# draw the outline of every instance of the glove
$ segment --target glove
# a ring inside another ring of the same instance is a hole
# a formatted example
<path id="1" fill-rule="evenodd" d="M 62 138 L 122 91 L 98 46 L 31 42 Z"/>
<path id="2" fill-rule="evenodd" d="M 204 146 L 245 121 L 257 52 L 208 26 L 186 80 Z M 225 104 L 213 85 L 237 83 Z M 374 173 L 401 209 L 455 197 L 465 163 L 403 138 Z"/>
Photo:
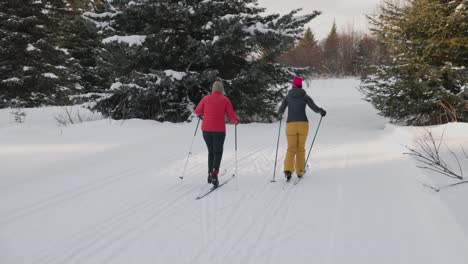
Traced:
<path id="1" fill-rule="evenodd" d="M 235 123 L 234 121 L 234 125 L 236 125 L 236 127 L 239 123 L 238 119 Z"/>
<path id="2" fill-rule="evenodd" d="M 322 108 L 320 113 L 322 117 L 326 116 L 326 114 L 327 112 L 323 109 Z"/>
<path id="3" fill-rule="evenodd" d="M 278 118 L 281 119 L 283 118 L 283 113 L 278 113 Z"/>
<path id="4" fill-rule="evenodd" d="M 199 115 L 201 116 L 196 116 L 201 120 L 203 120 L 203 115 Z"/>

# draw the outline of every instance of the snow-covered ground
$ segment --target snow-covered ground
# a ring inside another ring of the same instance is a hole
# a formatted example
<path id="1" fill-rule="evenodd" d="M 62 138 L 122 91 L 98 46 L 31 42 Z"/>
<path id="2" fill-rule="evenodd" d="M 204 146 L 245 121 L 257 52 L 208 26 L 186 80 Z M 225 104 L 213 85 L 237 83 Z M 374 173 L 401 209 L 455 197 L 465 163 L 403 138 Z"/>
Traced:
<path id="1" fill-rule="evenodd" d="M 0 110 L 0 264 L 67 263 L 255 263 L 324 263 L 455 264 L 468 262 L 468 217 L 466 206 L 468 185 L 436 193 L 421 185 L 442 183 L 439 178 L 415 167 L 416 163 L 406 154 L 404 145 L 412 145 L 420 129 L 391 126 L 356 92 L 357 79 L 311 81 L 306 89 L 318 105 L 329 111 L 321 127 L 309 164 L 312 170 L 297 186 L 283 186 L 281 169 L 286 147 L 283 130 L 279 151 L 278 182 L 270 183 L 273 171 L 278 123 L 238 125 L 238 161 L 239 175 L 231 182 L 202 200 L 194 199 L 206 187 L 206 151 L 201 135 L 197 135 L 188 173 L 183 181 L 179 180 L 196 124 L 176 124 L 137 120 L 118 121 L 102 120 L 58 127 L 54 118 L 64 111 L 60 108 L 26 109 L 25 124 L 14 123 L 9 110 Z M 468 124 L 450 124 L 446 130 L 446 137 L 452 146 L 468 143 Z M 234 127 L 228 126 L 223 166 L 232 175 L 235 166 Z M 320 116 L 309 112 L 311 135 L 315 130 Z M 431 128 L 440 134 L 444 126 Z"/>

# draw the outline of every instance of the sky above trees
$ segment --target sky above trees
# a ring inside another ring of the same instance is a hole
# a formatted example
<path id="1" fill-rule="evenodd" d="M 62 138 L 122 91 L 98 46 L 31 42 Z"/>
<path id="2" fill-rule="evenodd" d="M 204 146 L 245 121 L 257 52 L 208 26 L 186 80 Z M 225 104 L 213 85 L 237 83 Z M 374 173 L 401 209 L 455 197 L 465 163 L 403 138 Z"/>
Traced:
<path id="1" fill-rule="evenodd" d="M 296 8 L 303 8 L 305 12 L 311 12 L 314 10 L 322 11 L 322 14 L 309 23 L 317 39 L 321 40 L 327 36 L 330 31 L 334 18 L 340 31 L 347 25 L 353 24 L 355 29 L 365 31 L 367 31 L 369 27 L 365 15 L 374 13 L 381 0 L 286 0 L 259 0 L 260 5 L 267 8 L 267 12 L 285 13 Z"/>

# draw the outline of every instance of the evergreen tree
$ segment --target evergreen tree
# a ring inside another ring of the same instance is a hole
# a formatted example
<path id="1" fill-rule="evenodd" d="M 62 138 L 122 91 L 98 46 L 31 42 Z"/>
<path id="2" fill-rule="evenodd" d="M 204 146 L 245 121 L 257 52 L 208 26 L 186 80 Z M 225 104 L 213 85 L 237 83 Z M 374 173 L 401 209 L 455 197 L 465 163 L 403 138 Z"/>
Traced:
<path id="1" fill-rule="evenodd" d="M 93 11 L 94 12 L 103 12 L 107 7 L 108 3 L 104 0 L 75 0 L 71 1 L 68 1 L 68 2 L 73 10 Z"/>
<path id="2" fill-rule="evenodd" d="M 77 63 L 75 71 L 78 73 L 79 77 L 76 94 L 74 102 L 81 98 L 79 95 L 84 94 L 85 99 L 89 99 L 89 93 L 97 93 L 101 92 L 111 84 L 110 73 L 106 64 L 102 57 L 103 47 L 100 34 L 93 27 L 88 24 L 86 19 L 82 14 L 92 14 L 95 12 L 103 12 L 109 9 L 108 4 L 103 0 L 77 0 L 70 3 L 62 14 L 61 21 L 57 21 L 58 26 L 56 33 L 62 47 L 67 50 Z"/>
<path id="3" fill-rule="evenodd" d="M 116 16 L 111 26 L 120 34 L 102 40 L 107 44 L 105 56 L 112 66 L 112 71 L 116 81 L 108 91 L 108 97 L 100 101 L 96 108 L 105 114 L 114 118 L 142 118 L 177 122 L 186 121 L 190 116 L 194 107 L 204 95 L 209 94 L 212 82 L 219 79 L 224 81 L 227 93 L 242 120 L 247 121 L 270 121 L 274 118 L 278 101 L 280 100 L 291 77 L 289 70 L 274 63 L 275 58 L 293 45 L 301 36 L 303 25 L 319 14 L 317 12 L 303 16 L 296 16 L 298 9 L 284 16 L 277 15 L 261 16 L 264 9 L 257 7 L 257 0 L 219 1 L 210 1 L 188 0 L 183 1 L 159 0 L 149 0 L 133 4 Z"/>
<path id="4" fill-rule="evenodd" d="M 379 62 L 377 58 L 378 48 L 378 43 L 376 39 L 368 35 L 364 35 L 359 41 L 357 51 L 356 58 L 354 62 L 354 67 L 357 73 L 360 73 L 361 75 L 368 74 L 366 71 L 368 65 L 374 65 Z"/>
<path id="5" fill-rule="evenodd" d="M 75 63 L 67 50 L 59 46 L 54 32 L 57 20 L 66 5 L 62 1 L 30 0 L 2 0 L 0 4 L 0 107 L 7 107 L 11 106 L 20 107 L 36 106 L 50 104 L 68 104 L 68 96 L 74 91 L 78 78 L 73 70 Z"/>
<path id="6" fill-rule="evenodd" d="M 304 66 L 311 67 L 316 71 L 322 70 L 322 57 L 321 50 L 315 38 L 315 36 L 312 32 L 310 28 L 308 28 L 304 34 L 304 38 L 300 41 L 299 48 L 299 54 L 301 54 L 305 61 Z"/>
<path id="7" fill-rule="evenodd" d="M 304 33 L 304 35 L 302 39 L 300 40 L 299 45 L 308 46 L 316 46 L 317 44 L 317 40 L 316 42 L 315 37 L 313 33 L 310 28 L 309 26 Z"/>
<path id="8" fill-rule="evenodd" d="M 289 66 L 296 67 L 309 67 L 311 71 L 317 73 L 322 70 L 321 59 L 321 50 L 315 37 L 310 28 L 307 28 L 304 34 L 304 36 L 295 47 L 291 49 L 286 53 L 282 55 L 279 59 L 280 62 L 284 63 Z"/>
<path id="9" fill-rule="evenodd" d="M 323 47 L 323 58 L 325 70 L 330 74 L 338 75 L 342 73 L 341 69 L 340 60 L 339 41 L 339 37 L 337 31 L 337 27 L 334 21 L 331 30 L 329 34 L 325 40 Z"/>
<path id="10" fill-rule="evenodd" d="M 381 13 L 371 20 L 375 28 L 375 33 L 388 51 L 391 59 L 388 63 L 374 67 L 374 71 L 363 79 L 362 89 L 369 101 L 384 115 L 395 121 L 401 121 L 411 124 L 426 124 L 433 123 L 437 114 L 441 108 L 455 108 L 461 116 L 461 93 L 468 80 L 468 58 L 467 54 L 468 48 L 467 0 L 448 1 L 438 0 L 412 0 L 404 7 L 399 7 L 388 3 L 381 7 Z"/>

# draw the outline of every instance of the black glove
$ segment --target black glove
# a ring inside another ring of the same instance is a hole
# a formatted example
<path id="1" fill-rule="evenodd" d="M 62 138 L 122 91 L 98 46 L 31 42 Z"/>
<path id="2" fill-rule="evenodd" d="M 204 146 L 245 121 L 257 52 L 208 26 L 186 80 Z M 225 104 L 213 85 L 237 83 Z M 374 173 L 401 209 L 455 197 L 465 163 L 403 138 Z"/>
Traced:
<path id="1" fill-rule="evenodd" d="M 203 115 L 199 115 L 201 116 L 196 116 L 201 120 L 203 120 Z"/>
<path id="2" fill-rule="evenodd" d="M 324 109 L 321 109 L 320 113 L 322 117 L 326 116 L 326 112 L 327 113 Z"/>
<path id="3" fill-rule="evenodd" d="M 278 113 L 277 115 L 278 119 L 282 119 L 283 117 L 283 113 Z"/>

